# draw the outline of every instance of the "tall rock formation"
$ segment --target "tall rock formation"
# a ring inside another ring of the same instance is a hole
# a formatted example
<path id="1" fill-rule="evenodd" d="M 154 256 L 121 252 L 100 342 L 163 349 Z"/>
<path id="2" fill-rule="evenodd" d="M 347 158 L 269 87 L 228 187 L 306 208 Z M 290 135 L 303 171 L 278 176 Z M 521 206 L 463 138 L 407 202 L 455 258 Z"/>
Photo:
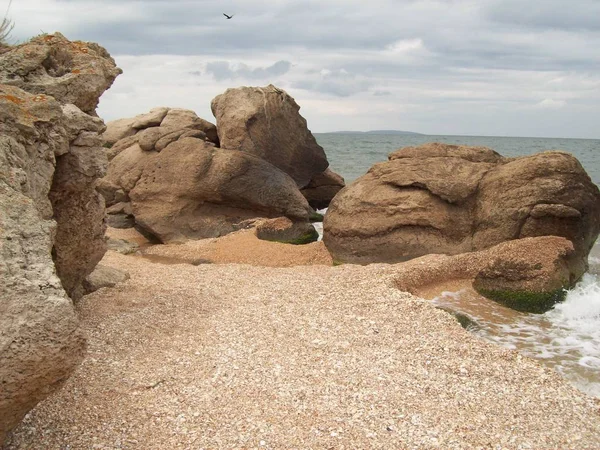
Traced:
<path id="1" fill-rule="evenodd" d="M 95 190 L 96 181 L 104 174 L 106 163 L 100 134 L 105 124 L 94 114 L 100 95 L 110 86 L 120 71 L 105 50 L 96 44 L 70 41 L 58 34 L 38 36 L 25 44 L 12 47 L 0 56 L 0 280 L 0 438 L 0 442 L 25 413 L 62 384 L 82 359 L 84 344 L 71 299 L 82 295 L 82 283 L 104 254 L 104 202 Z"/>

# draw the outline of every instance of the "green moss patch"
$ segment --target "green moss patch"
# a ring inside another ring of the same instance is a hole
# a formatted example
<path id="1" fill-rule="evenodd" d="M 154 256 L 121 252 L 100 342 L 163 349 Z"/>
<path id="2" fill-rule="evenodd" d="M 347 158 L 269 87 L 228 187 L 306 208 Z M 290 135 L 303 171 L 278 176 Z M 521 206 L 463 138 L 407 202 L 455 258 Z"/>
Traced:
<path id="1" fill-rule="evenodd" d="M 517 311 L 541 314 L 548 311 L 557 303 L 564 301 L 566 297 L 567 291 L 563 288 L 548 292 L 521 291 L 517 290 L 489 290 L 476 287 L 477 292 L 481 295 Z"/>
<path id="2" fill-rule="evenodd" d="M 461 313 L 445 307 L 437 307 L 440 309 L 450 314 L 456 318 L 459 323 L 465 330 L 470 331 L 478 331 L 481 327 L 476 321 L 469 316 L 465 314 Z"/>
<path id="3" fill-rule="evenodd" d="M 277 240 L 276 242 L 284 243 L 286 244 L 301 245 L 306 244 L 317 241 L 319 236 L 318 232 L 313 229 L 306 233 L 295 239 L 287 241 Z"/>
<path id="4" fill-rule="evenodd" d="M 311 223 L 318 222 L 322 222 L 324 218 L 324 216 L 323 215 L 316 212 L 314 212 L 309 215 L 309 219 Z"/>

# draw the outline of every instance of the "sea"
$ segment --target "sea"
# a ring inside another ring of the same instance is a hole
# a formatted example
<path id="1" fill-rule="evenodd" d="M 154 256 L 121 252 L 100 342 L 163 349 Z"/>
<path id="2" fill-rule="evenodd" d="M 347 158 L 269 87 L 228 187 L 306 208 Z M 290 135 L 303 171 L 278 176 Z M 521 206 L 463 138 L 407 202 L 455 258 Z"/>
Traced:
<path id="1" fill-rule="evenodd" d="M 478 295 L 471 289 L 443 292 L 431 301 L 437 306 L 453 310 L 468 317 L 471 321 L 467 329 L 482 339 L 520 352 L 552 368 L 580 390 L 592 396 L 600 398 L 600 238 L 589 255 L 589 270 L 578 284 L 567 293 L 566 300 L 544 314 L 531 314 L 512 311 Z M 330 168 L 344 177 L 347 185 L 363 175 L 373 164 L 387 160 L 388 154 L 400 148 L 432 142 L 489 147 L 504 156 L 512 157 L 528 155 L 548 150 L 559 150 L 571 153 L 578 159 L 596 185 L 600 185 L 600 139 L 570 139 L 519 137 L 464 136 L 408 134 L 335 133 L 315 133 L 316 140 L 324 149 L 330 163 Z"/>

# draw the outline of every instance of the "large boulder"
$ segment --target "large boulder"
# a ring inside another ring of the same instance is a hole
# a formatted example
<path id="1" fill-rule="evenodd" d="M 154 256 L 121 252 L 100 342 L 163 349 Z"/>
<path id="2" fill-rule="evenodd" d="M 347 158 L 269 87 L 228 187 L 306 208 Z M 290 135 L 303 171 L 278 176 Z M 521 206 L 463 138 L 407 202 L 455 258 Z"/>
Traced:
<path id="1" fill-rule="evenodd" d="M 219 141 L 215 125 L 197 116 L 194 111 L 178 108 L 158 107 L 151 110 L 147 113 L 141 114 L 134 117 L 115 120 L 107 123 L 103 137 L 105 147 L 110 148 L 107 154 L 110 160 L 123 150 L 138 142 L 147 150 L 154 149 L 159 139 L 164 138 L 158 144 L 158 151 L 184 134 L 191 136 L 200 137 L 218 146 Z"/>
<path id="2" fill-rule="evenodd" d="M 443 144 L 427 144 L 420 147 L 409 147 L 393 153 L 388 162 L 376 164 L 362 177 L 342 190 L 331 203 L 324 221 L 324 242 L 336 261 L 362 263 L 403 261 L 432 253 L 455 254 L 484 249 L 505 241 L 532 236 L 554 235 L 565 237 L 573 242 L 575 254 L 582 258 L 586 257 L 600 230 L 600 192 L 574 157 L 564 152 L 547 152 L 527 157 L 508 159 L 487 148 L 455 146 Z"/>
<path id="3" fill-rule="evenodd" d="M 91 272 L 106 250 L 104 239 L 104 202 L 95 189 L 96 182 L 104 173 L 106 165 L 100 134 L 104 129 L 104 123 L 96 117 L 94 109 L 101 94 L 120 72 L 106 51 L 95 44 L 71 42 L 58 33 L 38 37 L 27 43 L 12 47 L 0 55 L 0 279 L 0 381 L 0 443 L 11 428 L 38 402 L 60 387 L 83 357 L 84 342 L 71 299 L 83 294 L 83 279 Z"/>
<path id="4" fill-rule="evenodd" d="M 276 217 L 285 216 L 296 222 L 308 222 L 311 208 L 290 177 L 264 160 L 244 152 L 216 148 L 201 138 L 182 135 L 162 149 L 143 150 L 139 142 L 120 152 L 110 163 L 107 175 L 100 183 L 99 189 L 105 197 L 109 206 L 122 202 L 129 203 L 137 227 L 162 243 L 220 236 L 244 227 L 247 220 L 259 217 Z"/>
<path id="5" fill-rule="evenodd" d="M 306 120 L 298 113 L 300 108 L 293 98 L 284 91 L 270 85 L 265 87 L 243 87 L 227 90 L 213 99 L 211 105 L 212 111 L 216 119 L 220 145 L 224 149 L 243 151 L 257 156 L 269 162 L 291 176 L 300 188 L 306 187 L 315 176 L 324 172 L 329 165 L 323 148 L 319 146 L 307 126 Z"/>

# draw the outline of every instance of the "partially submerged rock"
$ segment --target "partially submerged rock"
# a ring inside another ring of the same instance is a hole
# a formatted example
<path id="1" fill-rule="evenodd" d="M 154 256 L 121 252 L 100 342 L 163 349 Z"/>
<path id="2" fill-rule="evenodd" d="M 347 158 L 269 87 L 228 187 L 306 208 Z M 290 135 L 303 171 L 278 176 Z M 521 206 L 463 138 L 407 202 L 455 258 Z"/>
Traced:
<path id="1" fill-rule="evenodd" d="M 543 313 L 565 299 L 568 288 L 572 287 L 582 276 L 586 269 L 585 260 L 576 256 L 572 242 L 564 238 L 549 236 L 544 238 L 528 238 L 505 242 L 494 247 L 495 251 L 489 254 L 494 257 L 478 272 L 473 282 L 474 289 L 482 295 L 518 311 L 537 313 Z"/>
<path id="2" fill-rule="evenodd" d="M 542 313 L 552 308 L 555 303 L 563 300 L 566 294 L 565 289 L 573 286 L 582 276 L 586 269 L 586 261 L 575 252 L 572 242 L 563 237 L 551 236 L 539 236 L 507 241 L 484 250 L 464 253 L 451 256 L 435 254 L 428 255 L 405 262 L 399 267 L 396 285 L 400 290 L 417 293 L 424 287 L 462 280 L 467 280 L 479 294 L 510 308 L 525 312 Z"/>
<path id="3" fill-rule="evenodd" d="M 104 241 L 104 202 L 95 189 L 96 180 L 104 174 L 106 163 L 100 136 L 105 124 L 94 114 L 99 97 L 120 72 L 106 51 L 96 44 L 70 41 L 58 34 L 39 36 L 26 43 L 12 47 L 0 55 L 0 276 L 0 389 L 0 444 L 11 428 L 37 403 L 61 386 L 83 357 L 84 342 L 70 297 L 76 299 L 83 294 L 82 282 L 107 250 Z"/>
<path id="4" fill-rule="evenodd" d="M 508 240 L 534 236 L 553 235 L 562 236 L 572 241 L 578 258 L 585 259 L 600 230 L 600 192 L 574 157 L 564 152 L 546 152 L 532 156 L 510 159 L 503 158 L 491 149 L 440 144 L 427 144 L 420 147 L 409 147 L 390 154 L 390 161 L 377 164 L 365 175 L 340 192 L 329 207 L 324 223 L 324 241 L 336 261 L 356 263 L 399 262 L 432 253 L 455 254 L 484 249 Z"/>
<path id="5" fill-rule="evenodd" d="M 224 93 L 214 98 L 211 104 L 212 111 L 217 121 L 217 130 L 222 148 L 241 151 L 255 155 L 269 162 L 292 177 L 300 189 L 306 187 L 315 176 L 324 172 L 329 164 L 322 147 L 318 145 L 307 126 L 306 121 L 299 113 L 300 108 L 293 98 L 284 91 L 272 85 L 264 87 L 242 87 L 228 90 Z"/>

